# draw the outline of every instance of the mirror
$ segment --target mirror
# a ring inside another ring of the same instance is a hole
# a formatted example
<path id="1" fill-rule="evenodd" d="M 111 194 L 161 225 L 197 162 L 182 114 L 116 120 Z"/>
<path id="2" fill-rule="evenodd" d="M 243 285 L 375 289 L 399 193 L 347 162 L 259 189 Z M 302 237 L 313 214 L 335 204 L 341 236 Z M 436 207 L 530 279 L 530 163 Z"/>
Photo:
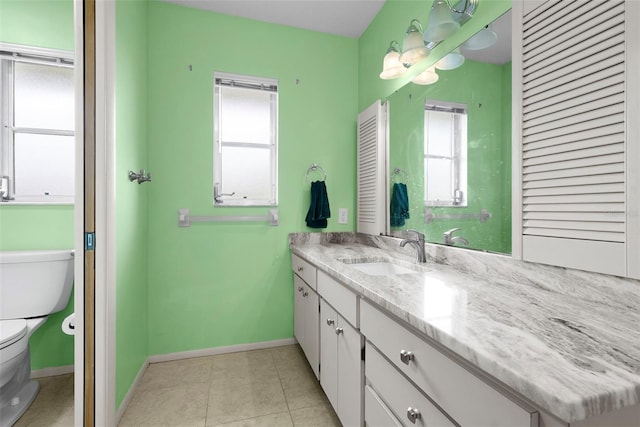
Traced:
<path id="1" fill-rule="evenodd" d="M 440 79 L 434 84 L 423 86 L 408 83 L 389 97 L 389 130 L 388 171 L 391 235 L 398 235 L 406 229 L 414 229 L 425 233 L 428 242 L 445 244 L 445 232 L 457 228 L 450 236 L 455 246 L 501 253 L 511 253 L 511 12 L 509 11 L 487 27 L 497 34 L 497 41 L 493 46 L 480 50 L 465 50 L 466 41 L 459 49 L 465 59 L 463 65 L 453 70 L 437 70 Z"/>

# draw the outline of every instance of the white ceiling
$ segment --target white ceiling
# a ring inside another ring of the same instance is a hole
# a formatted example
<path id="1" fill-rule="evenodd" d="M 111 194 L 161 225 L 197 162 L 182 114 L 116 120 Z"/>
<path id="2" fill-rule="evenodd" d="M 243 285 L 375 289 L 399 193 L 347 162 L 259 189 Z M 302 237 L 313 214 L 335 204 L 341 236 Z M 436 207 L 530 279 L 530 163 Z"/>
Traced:
<path id="1" fill-rule="evenodd" d="M 354 38 L 359 38 L 387 0 L 163 0 L 185 6 L 209 10 L 224 14 L 316 31 Z"/>

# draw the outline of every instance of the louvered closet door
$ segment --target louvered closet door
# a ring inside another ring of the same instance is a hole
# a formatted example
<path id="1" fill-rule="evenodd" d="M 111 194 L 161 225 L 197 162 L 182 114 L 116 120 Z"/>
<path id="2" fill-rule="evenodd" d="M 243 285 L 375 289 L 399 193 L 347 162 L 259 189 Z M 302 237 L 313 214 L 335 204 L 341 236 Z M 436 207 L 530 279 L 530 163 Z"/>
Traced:
<path id="1" fill-rule="evenodd" d="M 357 231 L 363 233 L 377 235 L 385 233 L 387 221 L 386 192 L 386 107 L 378 101 L 358 115 L 358 122 L 357 143 L 358 147 L 357 160 Z"/>
<path id="2" fill-rule="evenodd" d="M 602 1 L 563 1 L 551 0 L 524 15 L 522 30 L 522 255 L 525 260 L 625 276 L 627 272 L 626 250 L 627 234 L 627 135 L 625 121 L 627 112 L 626 89 L 625 2 L 620 0 Z"/>

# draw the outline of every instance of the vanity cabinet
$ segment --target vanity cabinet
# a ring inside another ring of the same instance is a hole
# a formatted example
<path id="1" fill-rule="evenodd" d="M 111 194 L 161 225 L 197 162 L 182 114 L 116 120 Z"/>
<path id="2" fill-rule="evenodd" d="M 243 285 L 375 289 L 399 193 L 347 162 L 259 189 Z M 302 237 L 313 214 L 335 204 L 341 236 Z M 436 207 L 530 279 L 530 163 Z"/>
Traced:
<path id="1" fill-rule="evenodd" d="M 292 258 L 292 265 L 295 272 L 294 277 L 294 334 L 304 353 L 316 377 L 319 378 L 319 297 L 315 290 L 316 278 L 316 268 L 307 263 L 294 255 Z M 313 285 L 311 285 L 297 274 L 303 274 Z"/>
<path id="2" fill-rule="evenodd" d="M 410 414 L 399 413 L 408 409 L 403 406 L 413 404 L 422 415 L 421 419 L 426 423 L 416 425 L 455 425 L 451 420 L 460 425 L 485 425 L 511 427 L 530 427 L 538 425 L 538 413 L 534 410 L 514 401 L 515 397 L 509 397 L 497 390 L 442 352 L 424 338 L 416 334 L 366 301 L 360 301 L 361 332 L 367 339 L 366 366 L 366 380 L 390 407 L 397 417 L 406 421 Z M 405 391 L 412 382 L 427 397 L 421 400 L 419 393 Z"/>

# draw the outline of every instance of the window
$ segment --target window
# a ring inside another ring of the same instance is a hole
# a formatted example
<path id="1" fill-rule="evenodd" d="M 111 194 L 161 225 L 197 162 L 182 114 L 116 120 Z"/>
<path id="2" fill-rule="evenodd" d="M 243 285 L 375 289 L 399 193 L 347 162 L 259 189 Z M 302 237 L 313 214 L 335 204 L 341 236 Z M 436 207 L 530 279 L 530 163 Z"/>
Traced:
<path id="1" fill-rule="evenodd" d="M 425 191 L 425 206 L 467 206 L 467 112 L 466 105 L 453 104 L 436 101 L 427 101 L 425 106 L 424 155 Z"/>
<path id="2" fill-rule="evenodd" d="M 5 44 L 0 44 L 0 122 L 1 128 L 0 157 L 1 195 L 2 201 L 73 203 L 75 174 L 75 104 L 72 54 L 67 52 Z"/>
<path id="3" fill-rule="evenodd" d="M 278 109 L 277 80 L 215 72 L 214 80 L 214 206 L 277 206 L 277 137 Z"/>

